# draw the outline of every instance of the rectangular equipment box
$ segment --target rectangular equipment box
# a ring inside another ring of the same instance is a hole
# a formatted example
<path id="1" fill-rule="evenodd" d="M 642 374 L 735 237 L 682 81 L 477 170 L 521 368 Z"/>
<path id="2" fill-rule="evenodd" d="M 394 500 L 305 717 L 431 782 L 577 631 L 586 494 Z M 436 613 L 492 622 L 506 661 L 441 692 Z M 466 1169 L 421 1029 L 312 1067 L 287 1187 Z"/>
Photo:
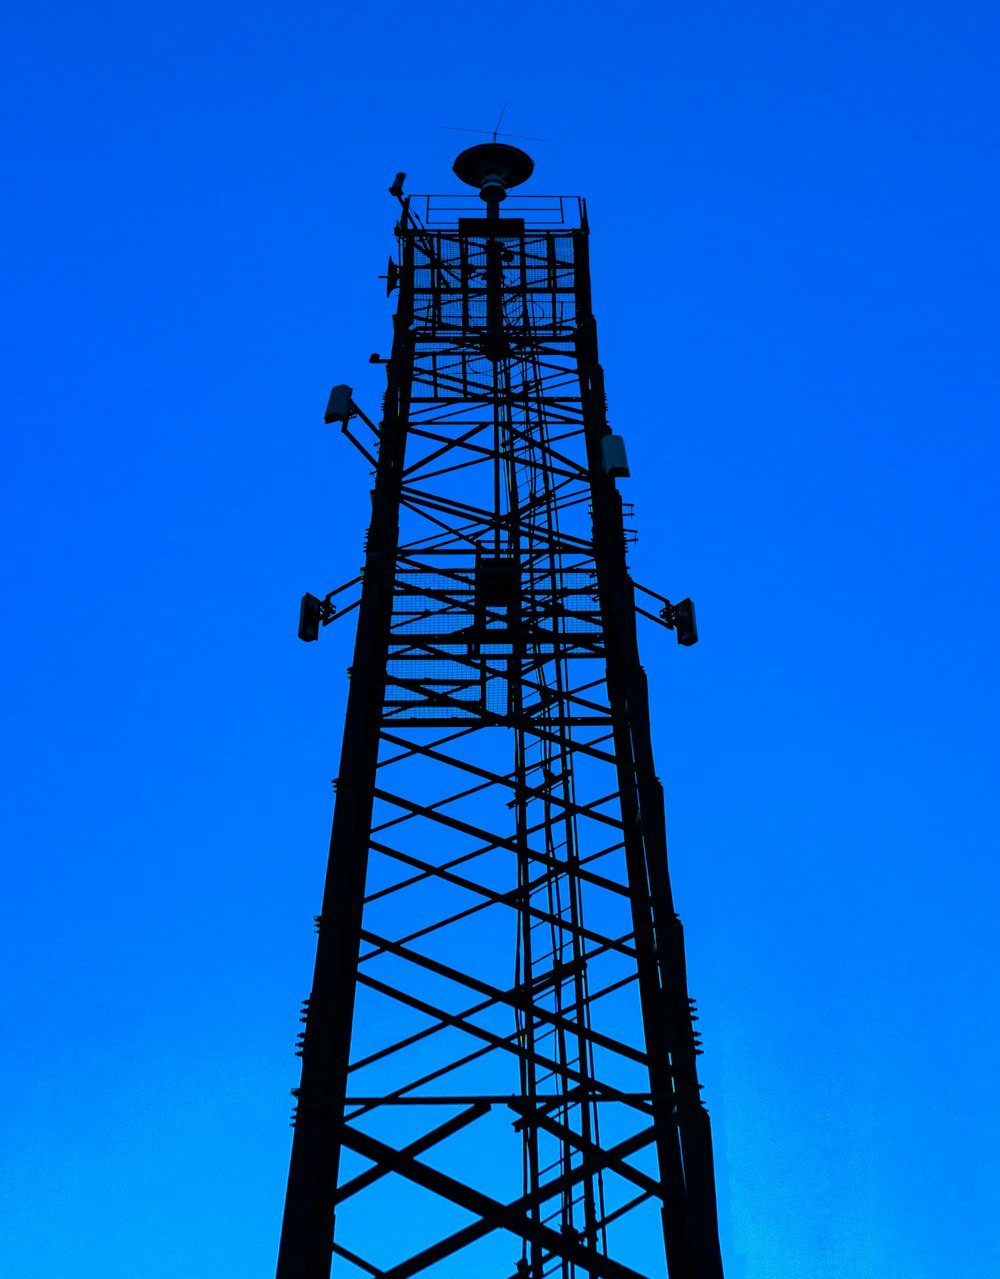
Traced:
<path id="1" fill-rule="evenodd" d="M 306 642 L 313 642 L 318 639 L 321 616 L 321 601 L 311 593 L 307 593 L 301 598 L 298 631 L 298 638 Z"/>
<path id="2" fill-rule="evenodd" d="M 602 442 L 602 463 L 605 474 L 613 478 L 619 477 L 628 478 L 630 473 L 623 436 L 610 434 L 603 437 Z"/>
<path id="3" fill-rule="evenodd" d="M 475 598 L 477 609 L 483 606 L 509 606 L 517 601 L 520 587 L 520 570 L 517 560 L 510 558 L 483 558 L 477 563 L 475 582 Z"/>
<path id="4" fill-rule="evenodd" d="M 352 411 L 352 388 L 344 383 L 332 388 L 329 399 L 324 419 L 327 424 L 339 421 L 344 423 L 350 418 Z"/>
<path id="5" fill-rule="evenodd" d="M 495 219 L 459 217 L 459 234 L 465 236 L 511 238 L 517 238 L 524 235 L 524 220 L 520 218 L 505 218 Z"/>

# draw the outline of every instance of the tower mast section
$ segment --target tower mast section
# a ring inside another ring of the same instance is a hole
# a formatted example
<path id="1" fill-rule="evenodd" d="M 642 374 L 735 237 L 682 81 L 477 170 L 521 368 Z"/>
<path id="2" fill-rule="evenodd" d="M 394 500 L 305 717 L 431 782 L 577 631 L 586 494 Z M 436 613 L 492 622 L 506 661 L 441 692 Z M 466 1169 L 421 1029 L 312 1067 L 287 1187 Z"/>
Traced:
<path id="1" fill-rule="evenodd" d="M 654 768 L 646 675 L 639 660 L 636 613 L 661 622 L 686 646 L 697 639 L 690 599 L 676 605 L 633 582 L 626 562 L 629 531 L 617 481 L 629 474 L 623 440 L 610 430 L 591 302 L 587 218 L 582 199 L 509 194 L 532 177 L 531 157 L 496 140 L 464 150 L 453 167 L 477 196 L 404 197 L 402 173 L 390 189 L 400 202 L 398 266 L 390 259 L 389 289 L 399 287 L 382 420 L 375 427 L 343 386 L 333 389 L 326 419 L 348 426 L 358 416 L 376 433 L 375 473 L 330 849 L 312 990 L 303 1010 L 302 1061 L 277 1279 L 396 1279 L 490 1275 L 500 1279 L 722 1279 L 709 1119 L 701 1098 L 681 924 L 674 910 L 668 871 L 662 789 Z M 304 597 L 299 636 L 310 641 L 347 611 L 335 593 Z M 656 614 L 636 603 L 637 588 L 659 602 Z"/>

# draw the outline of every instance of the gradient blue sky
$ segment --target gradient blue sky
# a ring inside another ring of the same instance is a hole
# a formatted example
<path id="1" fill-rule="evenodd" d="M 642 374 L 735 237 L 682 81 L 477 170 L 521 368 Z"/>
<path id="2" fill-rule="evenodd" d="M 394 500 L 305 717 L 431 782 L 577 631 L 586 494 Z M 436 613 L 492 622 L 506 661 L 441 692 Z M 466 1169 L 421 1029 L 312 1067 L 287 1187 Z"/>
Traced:
<path id="1" fill-rule="evenodd" d="M 698 603 L 702 644 L 680 651 L 655 627 L 643 635 L 676 885 L 706 1049 L 702 1075 L 714 1122 L 728 1279 L 980 1279 L 999 1272 L 998 1131 L 995 487 L 997 452 L 997 6 L 984 3 L 533 4 L 205 4 L 72 6 L 42 1 L 9 17 L 1 84 L 9 135 L 3 201 L 6 617 L 0 1132 L 3 1154 L 0 1272 L 12 1279 L 263 1279 L 272 1274 L 287 1164 L 298 1002 L 308 993 L 351 641 L 344 629 L 307 648 L 293 634 L 301 591 L 322 593 L 356 574 L 368 508 L 366 468 L 321 418 L 330 383 L 347 380 L 372 413 L 382 386 L 368 353 L 387 349 L 391 324 L 381 282 L 395 212 L 385 186 L 401 167 L 412 191 L 451 190 L 450 160 L 470 137 L 439 126 L 490 127 L 506 99 L 510 132 L 542 135 L 532 190 L 586 194 L 591 209 L 595 303 L 614 425 L 628 440 L 640 540 L 631 560 L 637 580 Z"/>

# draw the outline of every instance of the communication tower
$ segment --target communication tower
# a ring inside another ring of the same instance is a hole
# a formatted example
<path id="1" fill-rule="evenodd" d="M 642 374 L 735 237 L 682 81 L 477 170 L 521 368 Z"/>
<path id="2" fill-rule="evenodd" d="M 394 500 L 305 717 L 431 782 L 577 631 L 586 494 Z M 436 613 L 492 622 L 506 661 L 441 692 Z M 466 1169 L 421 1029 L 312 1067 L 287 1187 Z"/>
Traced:
<path id="1" fill-rule="evenodd" d="M 313 986 L 305 1006 L 292 1152 L 277 1279 L 387 1279 L 654 1279 L 721 1279 L 710 1126 L 697 1081 L 698 1039 L 686 980 L 683 935 L 668 877 L 662 790 L 653 766 L 646 678 L 637 652 L 637 613 L 670 627 L 684 646 L 697 640 L 691 600 L 675 604 L 632 581 L 625 560 L 629 535 L 617 481 L 629 474 L 624 441 L 609 428 L 591 299 L 586 208 L 579 198 L 507 195 L 530 177 L 534 163 L 522 150 L 493 140 L 461 152 L 453 172 L 479 194 L 405 197 L 401 173 L 389 189 L 401 205 L 387 285 L 398 297 L 389 359 L 381 422 L 368 419 L 346 384 L 334 388 L 327 411 L 373 466 L 372 514 L 361 577 L 324 597 L 303 597 L 299 635 L 306 640 L 357 606 L 357 629 Z"/>

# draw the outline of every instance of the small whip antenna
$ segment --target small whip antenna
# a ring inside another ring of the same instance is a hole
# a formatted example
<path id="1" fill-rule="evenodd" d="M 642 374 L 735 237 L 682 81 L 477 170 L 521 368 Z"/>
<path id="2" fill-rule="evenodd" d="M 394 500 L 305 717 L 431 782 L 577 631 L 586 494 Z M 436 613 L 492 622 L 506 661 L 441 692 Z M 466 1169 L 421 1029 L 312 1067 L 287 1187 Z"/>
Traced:
<path id="1" fill-rule="evenodd" d="M 500 136 L 522 140 L 526 140 L 547 142 L 551 139 L 530 135 L 518 135 L 506 133 L 500 133 L 500 126 L 504 118 L 509 103 L 505 101 L 493 131 L 467 128 L 458 126 L 441 125 L 441 127 L 447 130 L 473 133 L 489 137 L 495 143 Z"/>
<path id="2" fill-rule="evenodd" d="M 445 130 L 467 132 L 489 137 L 495 141 L 498 135 L 494 131 L 473 129 L 457 126 L 452 126 L 442 125 L 441 128 Z M 499 134 L 500 136 L 522 140 L 528 140 L 548 142 L 552 139 L 531 135 L 516 135 L 507 133 Z"/>

